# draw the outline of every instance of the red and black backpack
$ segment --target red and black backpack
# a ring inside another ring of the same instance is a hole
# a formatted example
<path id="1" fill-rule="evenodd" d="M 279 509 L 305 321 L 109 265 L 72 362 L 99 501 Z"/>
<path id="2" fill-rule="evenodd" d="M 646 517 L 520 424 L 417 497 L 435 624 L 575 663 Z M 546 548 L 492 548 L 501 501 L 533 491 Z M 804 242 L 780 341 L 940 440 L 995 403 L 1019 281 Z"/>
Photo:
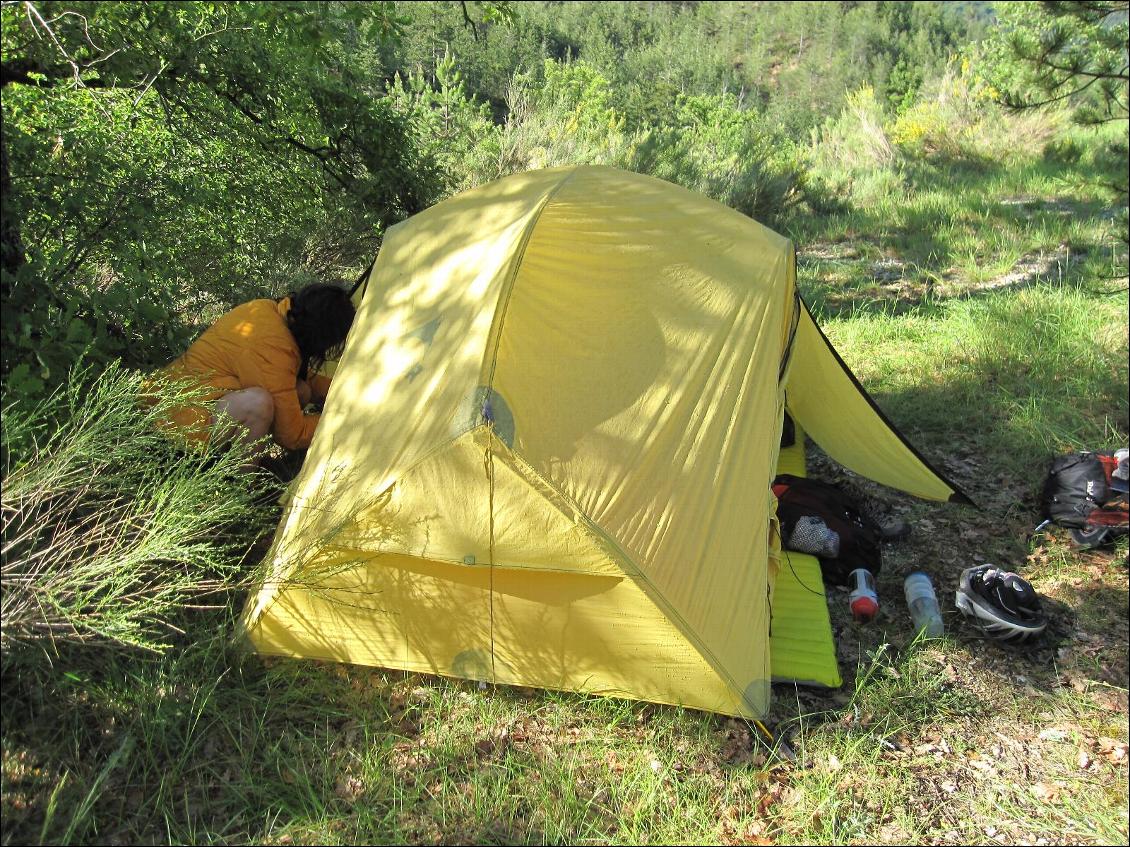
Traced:
<path id="1" fill-rule="evenodd" d="M 1070 530 L 1075 541 L 1084 546 L 1096 546 L 1128 532 L 1130 526 L 1125 469 L 1125 450 L 1114 452 L 1078 452 L 1056 457 L 1050 465 L 1040 497 L 1042 513 L 1047 520 Z M 1120 458 L 1124 468 L 1119 470 Z"/>

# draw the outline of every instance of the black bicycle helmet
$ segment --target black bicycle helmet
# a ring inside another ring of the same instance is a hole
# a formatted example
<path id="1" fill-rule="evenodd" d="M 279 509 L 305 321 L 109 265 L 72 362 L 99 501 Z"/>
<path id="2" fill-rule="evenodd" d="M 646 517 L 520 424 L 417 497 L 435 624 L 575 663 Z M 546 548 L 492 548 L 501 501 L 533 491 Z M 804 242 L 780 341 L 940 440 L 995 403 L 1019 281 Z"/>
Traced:
<path id="1" fill-rule="evenodd" d="M 1028 582 L 1014 573 L 1003 571 L 990 564 L 965 569 L 962 573 L 960 584 L 955 597 L 955 605 L 982 634 L 989 638 L 1008 643 L 1020 643 L 1041 634 L 1047 626 L 1047 619 L 1042 609 L 1038 595 Z"/>

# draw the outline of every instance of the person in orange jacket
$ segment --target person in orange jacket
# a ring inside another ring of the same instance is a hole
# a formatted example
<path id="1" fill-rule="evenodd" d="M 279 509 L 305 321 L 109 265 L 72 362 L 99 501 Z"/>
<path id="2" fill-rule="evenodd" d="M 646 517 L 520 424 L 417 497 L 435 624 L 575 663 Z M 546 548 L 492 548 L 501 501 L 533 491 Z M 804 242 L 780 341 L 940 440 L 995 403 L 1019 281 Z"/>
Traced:
<path id="1" fill-rule="evenodd" d="M 204 443 L 210 440 L 239 437 L 256 442 L 269 433 L 277 444 L 289 450 L 304 450 L 310 443 L 321 415 L 303 413 L 310 400 L 324 400 L 331 380 L 314 372 L 343 345 L 356 313 L 347 291 L 338 286 L 316 282 L 280 300 L 258 299 L 245 303 L 226 313 L 200 336 L 183 355 L 160 371 L 168 379 L 202 387 L 204 394 L 200 401 L 177 409 L 170 415 L 169 426 L 191 442 Z"/>

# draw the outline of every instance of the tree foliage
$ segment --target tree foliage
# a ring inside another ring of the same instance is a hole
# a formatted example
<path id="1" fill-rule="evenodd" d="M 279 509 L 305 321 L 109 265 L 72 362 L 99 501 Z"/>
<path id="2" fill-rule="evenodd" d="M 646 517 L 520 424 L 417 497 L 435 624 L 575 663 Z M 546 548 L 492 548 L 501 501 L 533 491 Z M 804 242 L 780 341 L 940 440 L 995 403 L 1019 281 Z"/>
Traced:
<path id="1" fill-rule="evenodd" d="M 1002 101 L 1011 108 L 1024 109 L 1065 102 L 1074 107 L 1076 118 L 1082 123 L 1091 124 L 1128 119 L 1128 86 L 1130 66 L 1127 57 L 1129 3 L 1124 0 L 1077 0 L 1073 2 L 1030 2 L 1002 4 L 1000 11 L 1002 26 L 987 45 L 989 55 L 998 57 L 994 66 Z"/>
<path id="2" fill-rule="evenodd" d="M 413 146 L 406 120 L 383 95 L 382 80 L 358 73 L 357 54 L 395 37 L 402 24 L 390 3 L 143 3 L 24 2 L 3 4 L 4 180 L 2 371 L 7 385 L 28 388 L 60 378 L 70 364 L 87 353 L 142 365 L 158 363 L 182 345 L 203 316 L 257 292 L 290 288 L 307 276 L 340 274 L 370 257 L 385 226 L 433 203 L 439 189 L 437 168 Z"/>
<path id="3" fill-rule="evenodd" d="M 388 48 L 387 61 L 430 70 L 449 51 L 457 56 L 469 90 L 487 98 L 500 121 L 504 116 L 506 95 L 514 69 L 535 70 L 547 59 L 557 62 L 583 59 L 607 78 L 631 127 L 646 122 L 652 111 L 680 95 L 733 94 L 743 104 L 756 106 L 799 138 L 837 108 L 844 95 L 868 83 L 894 106 L 913 100 L 923 80 L 940 73 L 952 51 L 982 30 L 982 21 L 943 4 L 924 2 L 637 3 L 612 0 L 606 2 L 523 2 L 512 7 L 512 20 L 504 26 L 481 27 L 477 42 L 462 24 L 457 8 L 444 3 L 402 3 L 397 8 L 408 19 L 403 40 Z"/>

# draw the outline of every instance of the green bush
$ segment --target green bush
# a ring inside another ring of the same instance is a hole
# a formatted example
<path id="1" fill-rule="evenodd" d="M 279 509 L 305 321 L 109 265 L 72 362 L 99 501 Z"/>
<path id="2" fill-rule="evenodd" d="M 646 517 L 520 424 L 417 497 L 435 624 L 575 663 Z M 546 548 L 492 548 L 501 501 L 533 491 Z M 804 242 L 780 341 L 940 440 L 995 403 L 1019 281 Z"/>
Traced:
<path id="1" fill-rule="evenodd" d="M 678 95 L 667 122 L 650 127 L 634 147 L 628 164 L 631 169 L 665 179 L 703 193 L 761 222 L 772 224 L 782 219 L 803 197 L 805 180 L 804 168 L 797 145 L 768 129 L 755 111 L 743 107 L 735 95 Z"/>
<path id="2" fill-rule="evenodd" d="M 443 193 L 454 194 L 491 179 L 493 159 L 492 150 L 498 146 L 490 143 L 496 134 L 489 105 L 469 95 L 454 55 L 448 51 L 436 66 L 433 79 L 429 80 L 421 67 L 405 75 L 396 74 L 389 89 L 389 99 L 395 109 L 407 118 L 411 133 L 420 152 L 421 159 L 433 163 L 439 173 Z"/>
<path id="3" fill-rule="evenodd" d="M 654 176 L 702 193 L 770 225 L 785 215 L 803 196 L 805 177 L 798 146 L 768 129 L 759 115 L 733 95 L 674 95 L 632 128 L 609 80 L 587 61 L 561 63 L 547 59 L 540 73 L 516 74 L 510 89 L 508 121 L 483 148 L 493 151 L 495 168 L 483 176 L 484 180 L 536 168 L 578 164 L 604 164 Z"/>
<path id="4" fill-rule="evenodd" d="M 64 642 L 160 651 L 167 646 L 178 616 L 203 596 L 230 587 L 239 576 L 241 552 L 263 527 L 263 516 L 253 508 L 253 478 L 238 471 L 247 455 L 236 447 L 183 451 L 155 427 L 173 406 L 192 400 L 192 393 L 170 386 L 161 387 L 151 406 L 137 400 L 147 388 L 142 375 L 113 366 L 91 380 L 89 372 L 76 372 L 43 402 L 10 404 L 3 410 L 2 569 L 2 624 L 0 642 L 5 657 L 20 647 L 38 646 L 47 651 Z"/>
<path id="5" fill-rule="evenodd" d="M 884 112 L 871 86 L 864 86 L 847 97 L 846 103 L 839 113 L 811 132 L 808 153 L 810 190 L 809 205 L 818 213 L 834 213 L 842 210 L 849 200 L 864 200 L 890 189 L 897 189 L 901 183 L 896 150 L 887 132 Z"/>
<path id="6" fill-rule="evenodd" d="M 505 125 L 500 128 L 493 144 L 497 157 L 493 175 L 500 176 L 532 169 L 579 164 L 601 164 L 624 167 L 633 137 L 625 128 L 625 121 L 612 100 L 609 79 L 586 61 L 564 62 L 546 60 L 538 71 L 518 72 L 512 79 L 507 98 L 509 111 Z"/>
<path id="7" fill-rule="evenodd" d="M 1032 110 L 1015 114 L 1006 113 L 994 99 L 994 91 L 978 75 L 974 60 L 967 58 L 957 67 L 949 67 L 943 76 L 926 87 L 920 100 L 899 115 L 890 128 L 891 137 L 902 154 L 914 158 L 935 159 L 968 163 L 996 163 L 1038 157 L 1047 143 L 1061 131 L 1064 122 L 1061 114 L 1053 110 Z"/>

